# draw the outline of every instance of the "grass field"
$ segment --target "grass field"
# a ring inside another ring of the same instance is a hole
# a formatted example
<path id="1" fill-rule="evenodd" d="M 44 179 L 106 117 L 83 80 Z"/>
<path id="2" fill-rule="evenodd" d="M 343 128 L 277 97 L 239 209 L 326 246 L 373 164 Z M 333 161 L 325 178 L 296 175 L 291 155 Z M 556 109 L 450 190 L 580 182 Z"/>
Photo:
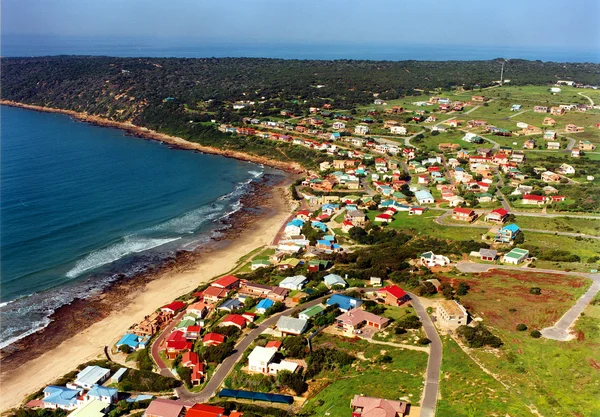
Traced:
<path id="1" fill-rule="evenodd" d="M 562 315 L 587 288 L 588 282 L 582 278 L 534 273 L 530 271 L 515 273 L 498 272 L 453 278 L 467 280 L 471 286 L 469 293 L 461 298 L 462 303 L 472 309 L 474 314 L 482 318 L 503 341 L 504 345 L 499 351 L 471 350 L 471 354 L 517 394 L 513 399 L 516 406 L 519 400 L 526 405 L 532 404 L 542 415 L 596 416 L 600 414 L 600 361 L 600 328 L 598 324 L 600 317 L 600 305 L 588 306 L 575 327 L 579 337 L 569 342 L 559 342 L 543 339 L 534 339 L 528 335 L 531 329 L 549 325 Z M 448 407 L 461 415 L 490 415 L 485 410 L 469 414 L 469 408 L 464 410 L 462 400 L 466 395 L 478 402 L 476 396 L 481 394 L 477 383 L 454 396 L 442 384 L 442 399 L 439 406 L 443 410 Z M 451 363 L 445 363 L 444 369 L 460 366 L 469 372 L 474 368 L 463 355 L 452 356 L 456 351 L 449 345 L 444 353 L 444 360 L 453 359 Z M 537 297 L 528 293 L 531 286 L 539 286 L 543 293 Z M 526 332 L 517 332 L 515 326 L 519 323 L 525 323 L 530 327 Z M 508 415 L 523 415 L 516 409 Z M 485 407 L 485 403 L 478 403 L 472 407 Z M 459 378 L 452 386 L 461 387 Z M 501 408 L 498 415 L 505 416 Z"/>
<path id="2" fill-rule="evenodd" d="M 597 236 L 600 236 L 600 220 L 596 220 L 577 218 L 565 218 L 567 217 L 555 218 L 534 217 L 526 216 L 516 216 L 515 223 L 519 225 L 522 228 L 568 232 L 580 233 Z"/>
<path id="3" fill-rule="evenodd" d="M 427 133 L 422 141 L 412 140 L 410 143 L 426 151 L 431 151 L 438 152 L 439 148 L 438 147 L 440 143 L 451 143 L 460 145 L 461 148 L 468 149 L 475 149 L 478 147 L 486 146 L 467 142 L 462 140 L 466 132 L 458 131 L 445 131 L 447 132 L 442 132 L 438 135 L 434 136 L 429 133 Z"/>
<path id="4" fill-rule="evenodd" d="M 423 387 L 423 378 L 428 358 L 427 353 L 373 344 L 359 339 L 351 339 L 325 334 L 321 334 L 313 340 L 316 347 L 336 348 L 353 354 L 359 359 L 348 369 L 328 371 L 318 377 L 310 384 L 319 392 L 310 392 L 315 395 L 310 398 L 304 408 L 309 415 L 337 417 L 345 417 L 349 415 L 350 407 L 350 402 L 354 395 L 360 394 L 389 399 L 403 399 L 414 405 L 418 405 Z M 379 361 L 384 354 L 392 357 L 392 363 L 383 363 Z"/>
<path id="5" fill-rule="evenodd" d="M 513 417 L 524 416 L 528 417 L 533 415 L 530 410 L 520 401 L 516 394 L 510 391 L 492 377 L 484 372 L 458 345 L 451 337 L 446 336 L 442 338 L 443 346 L 443 357 L 440 384 L 440 397 L 438 401 L 436 415 L 440 417 L 466 417 L 489 416 L 502 416 L 509 415 Z"/>

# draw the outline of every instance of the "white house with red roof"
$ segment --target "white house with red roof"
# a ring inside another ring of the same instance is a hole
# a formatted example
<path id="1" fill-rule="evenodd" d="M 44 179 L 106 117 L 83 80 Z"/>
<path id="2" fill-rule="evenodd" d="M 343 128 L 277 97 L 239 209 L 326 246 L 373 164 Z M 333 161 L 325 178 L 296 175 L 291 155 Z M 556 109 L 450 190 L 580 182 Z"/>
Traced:
<path id="1" fill-rule="evenodd" d="M 522 198 L 522 204 L 536 205 L 540 206 L 545 204 L 546 200 L 545 196 L 534 195 L 530 194 L 524 194 Z"/>
<path id="2" fill-rule="evenodd" d="M 245 328 L 247 323 L 247 320 L 242 315 L 236 314 L 230 314 L 221 321 L 220 326 L 234 326 L 240 329 L 241 330 Z"/>
<path id="3" fill-rule="evenodd" d="M 393 218 L 391 214 L 385 213 L 383 213 L 378 215 L 374 217 L 374 222 L 380 222 L 389 223 L 393 221 Z"/>
<path id="4" fill-rule="evenodd" d="M 209 286 L 203 293 L 203 298 L 204 302 L 214 304 L 225 298 L 229 295 L 229 290 L 220 288 L 215 286 Z"/>
<path id="5" fill-rule="evenodd" d="M 172 302 L 160 308 L 163 313 L 171 314 L 169 315 L 175 315 L 175 313 L 182 309 L 186 306 L 186 303 L 185 303 L 181 301 L 174 301 Z"/>
<path id="6" fill-rule="evenodd" d="M 452 218 L 456 220 L 463 221 L 471 222 L 475 220 L 477 217 L 477 215 L 474 210 L 466 208 L 459 207 L 455 207 L 452 213 Z"/>
<path id="7" fill-rule="evenodd" d="M 489 222 L 493 222 L 502 224 L 503 223 L 507 220 L 509 213 L 507 210 L 500 208 L 492 211 L 486 215 L 485 220 Z"/>
<path id="8" fill-rule="evenodd" d="M 231 290 L 239 288 L 240 284 L 240 280 L 236 277 L 232 275 L 226 275 L 222 277 L 211 283 L 211 286 L 218 288 Z"/>
<path id="9" fill-rule="evenodd" d="M 225 342 L 225 336 L 218 333 L 207 333 L 203 338 L 203 345 L 206 346 L 216 346 L 220 344 Z"/>
<path id="10" fill-rule="evenodd" d="M 193 343 L 187 340 L 186 336 L 184 331 L 177 330 L 170 334 L 166 341 L 166 354 L 169 359 L 175 359 L 178 354 L 186 350 L 192 350 Z"/>

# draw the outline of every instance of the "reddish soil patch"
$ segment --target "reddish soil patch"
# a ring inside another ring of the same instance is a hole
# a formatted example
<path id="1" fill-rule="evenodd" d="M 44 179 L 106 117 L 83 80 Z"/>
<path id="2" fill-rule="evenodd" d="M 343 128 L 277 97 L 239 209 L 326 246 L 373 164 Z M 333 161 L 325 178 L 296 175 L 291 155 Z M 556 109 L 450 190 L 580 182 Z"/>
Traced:
<path id="1" fill-rule="evenodd" d="M 600 370 L 600 362 L 593 359 L 590 359 L 590 365 L 595 369 Z"/>

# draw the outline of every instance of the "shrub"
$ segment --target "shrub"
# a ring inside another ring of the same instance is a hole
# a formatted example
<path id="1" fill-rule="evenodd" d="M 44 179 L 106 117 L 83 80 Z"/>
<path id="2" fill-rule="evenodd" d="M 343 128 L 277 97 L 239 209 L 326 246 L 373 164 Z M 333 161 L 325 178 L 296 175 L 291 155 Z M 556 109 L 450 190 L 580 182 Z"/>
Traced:
<path id="1" fill-rule="evenodd" d="M 390 355 L 385 355 L 381 357 L 379 361 L 382 363 L 390 363 L 394 360 L 393 359 Z"/>
<path id="2" fill-rule="evenodd" d="M 458 327 L 457 332 L 467 345 L 472 348 L 478 348 L 488 346 L 495 348 L 499 348 L 503 344 L 500 338 L 494 335 L 483 325 L 479 324 L 478 326 L 474 327 L 465 326 L 465 325 Z"/>
<path id="3" fill-rule="evenodd" d="M 457 289 L 457 295 L 462 296 L 467 295 L 468 291 L 470 288 L 470 286 L 465 282 L 460 282 Z"/>
<path id="4" fill-rule="evenodd" d="M 299 335 L 297 336 L 290 336 L 284 339 L 283 344 L 283 348 L 285 351 L 287 356 L 294 358 L 302 358 L 306 357 L 307 353 L 307 342 L 305 338 Z"/>
<path id="5" fill-rule="evenodd" d="M 521 323 L 517 325 L 516 328 L 517 331 L 523 331 L 527 330 L 527 326 L 525 324 Z"/>
<path id="6" fill-rule="evenodd" d="M 537 287 L 533 287 L 529 289 L 530 294 L 539 295 L 542 293 L 541 288 Z"/>
<path id="7" fill-rule="evenodd" d="M 284 369 L 277 374 L 277 381 L 280 385 L 291 389 L 299 396 L 303 394 L 309 388 L 301 374 L 293 373 Z"/>
<path id="8" fill-rule="evenodd" d="M 530 336 L 537 339 L 538 337 L 539 339 L 542 335 L 541 332 L 537 330 L 533 330 L 532 332 L 531 330 Z"/>
<path id="9" fill-rule="evenodd" d="M 131 353 L 131 349 L 132 350 L 130 346 L 123 344 L 120 346 L 119 346 L 118 350 L 123 353 L 127 354 Z"/>
<path id="10" fill-rule="evenodd" d="M 409 315 L 402 318 L 398 321 L 398 326 L 404 329 L 417 329 L 421 327 L 422 323 L 416 315 Z"/>
<path id="11" fill-rule="evenodd" d="M 427 345 L 431 343 L 431 340 L 425 337 L 423 337 L 418 339 L 417 343 L 421 345 Z"/>

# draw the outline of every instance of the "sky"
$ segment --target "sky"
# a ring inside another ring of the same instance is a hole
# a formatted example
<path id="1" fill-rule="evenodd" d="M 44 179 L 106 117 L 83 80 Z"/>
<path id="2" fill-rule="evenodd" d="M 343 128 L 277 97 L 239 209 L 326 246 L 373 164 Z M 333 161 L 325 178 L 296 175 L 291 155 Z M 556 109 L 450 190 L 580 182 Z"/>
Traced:
<path id="1" fill-rule="evenodd" d="M 405 1 L 304 0 L 300 1 L 245 0 L 2 0 L 2 35 L 64 36 L 69 37 L 106 37 L 183 38 L 210 43 L 248 43 L 252 42 L 273 43 L 356 43 L 498 45 L 587 48 L 596 49 L 600 48 L 600 2 L 596 0 L 508 0 L 500 1 L 478 0 L 447 1 L 433 0 Z"/>

